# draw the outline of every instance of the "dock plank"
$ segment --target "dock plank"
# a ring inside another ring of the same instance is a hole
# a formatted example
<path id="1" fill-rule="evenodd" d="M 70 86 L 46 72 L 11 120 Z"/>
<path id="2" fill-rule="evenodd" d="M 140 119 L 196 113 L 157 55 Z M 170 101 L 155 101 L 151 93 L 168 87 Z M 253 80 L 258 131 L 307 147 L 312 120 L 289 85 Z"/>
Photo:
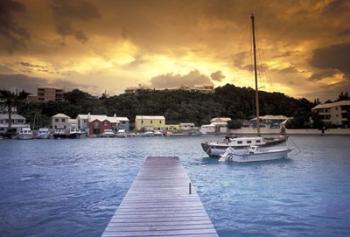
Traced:
<path id="1" fill-rule="evenodd" d="M 148 157 L 116 212 L 101 237 L 106 237 L 169 236 L 218 237 L 217 233 L 202 204 L 196 191 L 192 188 L 192 193 L 189 195 L 189 184 L 191 181 L 181 163 L 177 157 Z"/>

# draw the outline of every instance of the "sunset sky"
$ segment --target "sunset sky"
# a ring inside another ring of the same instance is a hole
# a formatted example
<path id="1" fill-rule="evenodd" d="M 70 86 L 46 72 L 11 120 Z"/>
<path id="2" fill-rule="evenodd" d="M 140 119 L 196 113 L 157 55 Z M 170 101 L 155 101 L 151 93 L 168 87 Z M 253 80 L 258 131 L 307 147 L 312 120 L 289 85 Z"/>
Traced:
<path id="1" fill-rule="evenodd" d="M 0 0 L 0 88 L 13 89 L 17 88 L 35 92 L 37 86 L 55 86 L 67 89 L 78 88 L 99 96 L 105 89 L 110 94 L 122 93 L 125 88 L 141 84 L 153 88 L 171 88 L 175 87 L 212 84 L 217 87 L 230 82 L 237 86 L 253 86 L 250 16 L 253 12 L 256 18 L 258 54 L 261 90 L 281 92 L 294 97 L 334 99 L 340 91 L 350 91 L 350 0 L 299 1 L 262 1 L 230 0 L 224 1 L 204 0 L 178 1 L 162 0 L 126 1 L 102 0 L 97 1 L 83 0 Z"/>

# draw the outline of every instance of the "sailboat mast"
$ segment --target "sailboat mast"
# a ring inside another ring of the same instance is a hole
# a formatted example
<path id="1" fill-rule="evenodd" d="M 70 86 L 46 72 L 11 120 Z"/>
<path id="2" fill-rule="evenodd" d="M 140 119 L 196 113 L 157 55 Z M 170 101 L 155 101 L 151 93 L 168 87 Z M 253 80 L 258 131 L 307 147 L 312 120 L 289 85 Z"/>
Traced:
<path id="1" fill-rule="evenodd" d="M 254 67 L 255 85 L 255 96 L 256 110 L 257 128 L 257 133 L 259 137 L 260 135 L 260 128 L 259 109 L 259 99 L 258 88 L 258 84 L 257 65 L 256 52 L 255 27 L 254 16 L 252 13 L 251 17 L 252 25 L 253 45 L 253 49 L 254 63 Z"/>

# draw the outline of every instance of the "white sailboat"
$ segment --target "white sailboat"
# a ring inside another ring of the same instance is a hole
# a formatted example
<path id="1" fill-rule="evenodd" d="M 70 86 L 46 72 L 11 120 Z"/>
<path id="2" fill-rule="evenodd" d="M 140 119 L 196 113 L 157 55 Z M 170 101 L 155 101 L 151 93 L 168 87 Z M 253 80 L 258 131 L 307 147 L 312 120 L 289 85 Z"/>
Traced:
<path id="1" fill-rule="evenodd" d="M 252 25 L 253 43 L 254 65 L 255 90 L 256 117 L 257 119 L 257 137 L 246 137 L 226 138 L 222 141 L 210 142 L 205 142 L 201 143 L 202 148 L 209 156 L 214 157 L 219 157 L 224 154 L 227 149 L 231 147 L 236 149 L 247 148 L 253 145 L 261 147 L 268 147 L 281 144 L 285 144 L 288 138 L 285 134 L 277 137 L 260 137 L 260 122 L 259 113 L 260 115 L 259 106 L 258 79 L 257 66 L 256 51 L 255 34 L 255 30 L 254 15 L 251 16 Z"/>
<path id="2" fill-rule="evenodd" d="M 229 146 L 221 157 L 222 159 L 227 160 L 238 162 L 252 162 L 274 160 L 287 158 L 288 153 L 292 150 L 286 146 L 275 147 L 269 146 L 265 147 L 259 147 L 258 144 L 251 144 L 244 149 L 239 150 Z M 252 14 L 251 19 L 252 23 L 253 39 L 254 64 L 255 83 L 256 101 L 257 123 L 257 132 L 260 136 L 259 112 L 258 82 L 257 77 L 256 56 L 255 33 L 254 17 Z M 260 146 L 263 144 L 260 142 Z"/>

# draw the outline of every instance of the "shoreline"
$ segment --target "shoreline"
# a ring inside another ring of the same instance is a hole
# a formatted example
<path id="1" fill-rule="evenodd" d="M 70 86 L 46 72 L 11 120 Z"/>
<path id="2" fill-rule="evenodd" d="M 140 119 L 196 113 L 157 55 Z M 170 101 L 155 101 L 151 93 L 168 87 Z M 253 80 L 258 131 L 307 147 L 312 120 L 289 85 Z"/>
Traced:
<path id="1" fill-rule="evenodd" d="M 301 136 L 310 135 L 324 136 L 333 135 L 350 136 L 350 128 L 344 129 L 336 128 L 334 129 L 326 129 L 323 134 L 322 131 L 318 129 L 286 129 L 286 135 L 303 135 Z M 256 135 L 256 129 L 250 128 L 243 128 L 239 129 L 234 129 L 228 130 L 228 134 L 233 135 Z M 261 129 L 260 134 L 263 135 L 280 135 L 280 129 L 262 128 Z"/>

